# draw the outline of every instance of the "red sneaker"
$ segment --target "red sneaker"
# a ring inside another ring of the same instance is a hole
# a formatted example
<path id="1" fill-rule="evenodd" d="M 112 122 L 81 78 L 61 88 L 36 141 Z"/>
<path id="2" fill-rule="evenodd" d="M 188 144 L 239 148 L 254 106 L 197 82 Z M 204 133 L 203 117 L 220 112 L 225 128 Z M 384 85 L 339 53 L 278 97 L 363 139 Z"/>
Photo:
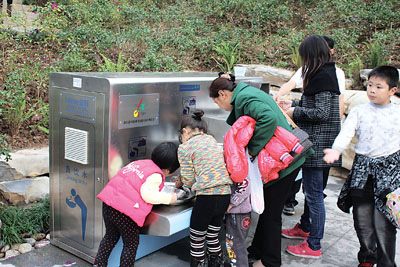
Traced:
<path id="1" fill-rule="evenodd" d="M 357 266 L 360 267 L 372 267 L 376 264 L 366 262 L 365 263 L 361 263 Z"/>
<path id="2" fill-rule="evenodd" d="M 301 229 L 299 227 L 299 223 L 297 223 L 294 228 L 290 229 L 282 229 L 281 235 L 286 238 L 293 239 L 305 239 L 308 237 L 309 233 L 305 232 Z"/>
<path id="3" fill-rule="evenodd" d="M 317 259 L 321 257 L 322 254 L 321 249 L 315 251 L 310 248 L 309 247 L 307 240 L 304 240 L 303 242 L 298 245 L 290 246 L 288 246 L 286 250 L 289 254 L 300 257 Z"/>

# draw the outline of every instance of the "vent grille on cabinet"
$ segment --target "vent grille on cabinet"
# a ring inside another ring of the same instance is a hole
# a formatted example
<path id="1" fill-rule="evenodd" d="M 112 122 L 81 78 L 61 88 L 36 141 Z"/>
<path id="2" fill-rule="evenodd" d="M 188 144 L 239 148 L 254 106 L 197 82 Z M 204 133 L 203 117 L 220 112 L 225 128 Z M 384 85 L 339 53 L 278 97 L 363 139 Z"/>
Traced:
<path id="1" fill-rule="evenodd" d="M 88 164 L 88 137 L 89 135 L 87 131 L 66 127 L 65 130 L 65 159 L 76 162 L 82 164 Z"/>

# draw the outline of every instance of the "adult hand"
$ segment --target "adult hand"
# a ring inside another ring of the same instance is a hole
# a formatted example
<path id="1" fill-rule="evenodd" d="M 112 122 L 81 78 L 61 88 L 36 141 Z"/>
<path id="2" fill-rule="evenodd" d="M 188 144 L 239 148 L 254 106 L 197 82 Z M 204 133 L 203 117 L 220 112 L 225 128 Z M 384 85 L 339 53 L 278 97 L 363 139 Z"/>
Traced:
<path id="1" fill-rule="evenodd" d="M 281 95 L 278 93 L 280 92 L 276 93 L 276 94 L 272 96 L 274 100 L 278 103 L 280 101 Z"/>
<path id="2" fill-rule="evenodd" d="M 291 100 L 280 100 L 277 102 L 280 107 L 285 111 L 290 108 L 291 108 L 292 102 Z"/>
<path id="3" fill-rule="evenodd" d="M 177 203 L 176 202 L 178 198 L 178 197 L 176 193 L 172 193 L 171 195 L 172 195 L 170 203 L 171 204 Z"/>
<path id="4" fill-rule="evenodd" d="M 329 164 L 334 163 L 336 161 L 338 161 L 341 153 L 338 150 L 334 149 L 325 149 L 323 151 L 325 155 L 323 158 L 324 161 Z"/>

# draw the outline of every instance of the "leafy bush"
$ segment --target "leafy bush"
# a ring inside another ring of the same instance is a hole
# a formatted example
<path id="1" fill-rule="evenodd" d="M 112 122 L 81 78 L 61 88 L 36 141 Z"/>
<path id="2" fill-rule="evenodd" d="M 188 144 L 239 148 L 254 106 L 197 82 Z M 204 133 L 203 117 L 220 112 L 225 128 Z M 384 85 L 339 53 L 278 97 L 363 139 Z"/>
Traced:
<path id="1" fill-rule="evenodd" d="M 18 109 L 11 110 L 19 117 L 30 115 L 31 109 L 36 111 L 29 121 L 18 126 L 24 128 L 39 128 L 46 132 L 48 122 L 40 123 L 32 118 L 43 117 L 48 106 L 48 74 L 53 71 L 79 72 L 104 71 L 118 67 L 119 54 L 124 57 L 119 66 L 121 70 L 136 71 L 180 71 L 184 70 L 213 71 L 232 68 L 235 63 L 250 64 L 265 64 L 296 69 L 300 63 L 297 48 L 301 41 L 310 34 L 330 35 L 336 42 L 336 61 L 350 75 L 355 75 L 361 65 L 370 66 L 373 57 L 376 65 L 386 61 L 400 68 L 400 31 L 400 18 L 397 12 L 400 8 L 400 1 L 364 0 L 290 0 L 286 1 L 274 0 L 195 0 L 191 1 L 175 0 L 140 1 L 128 0 L 111 1 L 101 0 L 59 0 L 55 1 L 37 0 L 25 0 L 37 5 L 31 9 L 39 15 L 34 29 L 27 33 L 11 31 L 6 24 L 0 23 L 0 48 L 2 52 L 0 63 L 0 116 L 3 121 L 3 130 L 19 127 L 12 125 L 14 119 L 11 115 L 1 114 L 1 110 L 8 110 L 12 103 L 19 103 Z M 116 66 L 105 63 L 105 58 L 109 59 Z M 380 46 L 367 47 L 376 41 Z M 5 19 L 5 14 L 1 12 L 0 21 Z M 25 108 L 21 112 L 25 98 Z"/>
<path id="2" fill-rule="evenodd" d="M 11 159 L 11 154 L 10 156 L 11 148 L 7 141 L 7 135 L 3 134 L 0 134 L 0 157 L 7 161 Z"/>
<path id="3" fill-rule="evenodd" d="M 347 77 L 352 79 L 355 81 L 359 81 L 360 79 L 360 71 L 363 67 L 363 63 L 361 58 L 357 55 L 358 56 L 355 56 L 354 60 L 350 62 L 348 68 L 347 66 L 346 75 Z"/>
<path id="4" fill-rule="evenodd" d="M 370 68 L 374 68 L 377 66 L 383 65 L 387 63 L 385 59 L 384 58 L 384 52 L 381 45 L 378 41 L 375 41 L 371 43 L 364 42 L 368 49 L 367 55 L 368 57 L 368 65 Z"/>
<path id="5" fill-rule="evenodd" d="M 238 62 L 239 56 L 239 43 L 234 43 L 222 41 L 219 45 L 214 46 L 213 49 L 217 53 L 220 58 L 220 59 L 213 58 L 216 62 L 221 71 L 233 73 L 232 72 L 234 64 Z"/>
<path id="6" fill-rule="evenodd" d="M 125 72 L 129 71 L 129 67 L 124 60 L 124 58 L 121 51 L 119 54 L 118 58 L 117 63 L 112 62 L 112 60 L 111 60 L 102 54 L 100 54 L 104 60 L 105 64 L 101 66 L 101 68 L 100 70 L 104 72 Z"/>
<path id="7" fill-rule="evenodd" d="M 23 241 L 20 235 L 27 233 L 32 235 L 41 232 L 45 232 L 49 229 L 50 223 L 50 203 L 49 198 L 46 198 L 40 202 L 36 204 L 26 208 L 14 207 L 0 207 L 0 211 L 2 223 L 2 227 L 0 229 L 0 240 L 3 240 L 7 244 L 21 243 Z"/>

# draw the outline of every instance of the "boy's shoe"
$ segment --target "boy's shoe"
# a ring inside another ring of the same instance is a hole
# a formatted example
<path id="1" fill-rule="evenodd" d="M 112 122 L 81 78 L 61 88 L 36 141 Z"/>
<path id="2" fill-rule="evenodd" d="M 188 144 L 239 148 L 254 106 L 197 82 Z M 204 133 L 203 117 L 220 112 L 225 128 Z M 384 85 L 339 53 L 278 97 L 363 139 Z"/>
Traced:
<path id="1" fill-rule="evenodd" d="M 299 223 L 297 223 L 294 228 L 290 229 L 282 229 L 281 235 L 286 238 L 293 239 L 305 239 L 308 237 L 309 233 L 305 232 L 301 229 L 299 227 Z"/>
<path id="2" fill-rule="evenodd" d="M 360 267 L 372 267 L 376 265 L 372 263 L 364 262 L 366 263 L 361 263 L 357 266 Z"/>
<path id="3" fill-rule="evenodd" d="M 288 246 L 286 250 L 289 254 L 300 257 L 317 259 L 321 257 L 322 253 L 321 249 L 317 250 L 316 251 L 311 249 L 308 244 L 307 239 L 298 245 L 290 246 Z"/>
<path id="4" fill-rule="evenodd" d="M 287 204 L 285 204 L 283 209 L 283 213 L 287 215 L 293 215 L 295 214 L 294 205 L 291 203 Z"/>

